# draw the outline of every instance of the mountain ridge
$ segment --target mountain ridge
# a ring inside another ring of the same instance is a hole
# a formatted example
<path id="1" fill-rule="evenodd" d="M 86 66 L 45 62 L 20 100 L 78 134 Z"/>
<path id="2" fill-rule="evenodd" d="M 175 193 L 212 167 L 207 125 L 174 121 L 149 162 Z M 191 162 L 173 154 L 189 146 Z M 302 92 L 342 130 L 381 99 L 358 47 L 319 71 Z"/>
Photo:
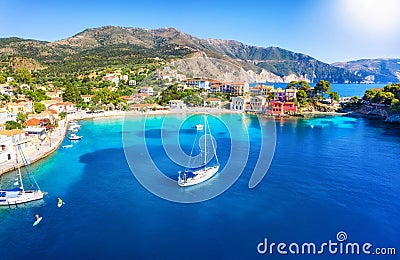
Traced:
<path id="1" fill-rule="evenodd" d="M 305 80 L 312 82 L 322 79 L 340 83 L 351 82 L 361 82 L 365 78 L 363 73 L 356 73 L 345 66 L 328 64 L 320 61 L 306 54 L 293 52 L 279 47 L 261 47 L 249 45 L 235 40 L 214 39 L 210 38 L 201 39 L 174 28 L 145 29 L 141 28 L 114 26 L 104 26 L 96 28 L 88 28 L 70 37 L 51 42 L 33 40 L 14 37 L 0 39 L 0 57 L 25 57 L 33 59 L 45 65 L 55 65 L 70 62 L 79 63 L 83 61 L 90 66 L 91 62 L 86 62 L 94 59 L 99 60 L 101 65 L 123 64 L 128 61 L 138 59 L 153 59 L 157 57 L 167 61 L 187 58 L 196 53 L 203 53 L 202 58 L 195 62 L 200 64 L 196 67 L 212 66 L 217 58 L 242 68 L 253 80 L 272 80 L 276 82 L 285 82 L 291 80 Z M 213 66 L 217 71 L 210 73 L 215 75 L 227 73 L 226 68 L 218 71 L 219 66 Z M 191 71 L 182 71 L 187 74 Z"/>

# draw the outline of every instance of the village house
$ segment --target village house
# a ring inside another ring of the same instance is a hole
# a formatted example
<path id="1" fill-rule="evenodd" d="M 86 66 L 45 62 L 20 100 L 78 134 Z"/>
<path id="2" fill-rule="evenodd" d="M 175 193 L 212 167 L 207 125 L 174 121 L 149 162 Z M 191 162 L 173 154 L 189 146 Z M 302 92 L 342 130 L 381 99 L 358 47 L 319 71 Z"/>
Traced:
<path id="1" fill-rule="evenodd" d="M 207 103 L 209 107 L 220 108 L 221 106 L 221 100 L 218 98 L 208 98 L 207 100 L 206 98 L 206 103 Z"/>
<path id="2" fill-rule="evenodd" d="M 271 100 L 270 104 L 269 108 L 267 109 L 266 114 L 273 115 L 274 115 L 295 114 L 297 111 L 297 107 L 295 103 L 293 102 L 272 101 Z"/>
<path id="3" fill-rule="evenodd" d="M 0 130 L 0 136 L 5 136 L 11 138 L 12 143 L 13 147 L 19 144 L 25 153 L 26 150 L 27 151 L 32 151 L 35 146 L 36 145 L 35 140 L 28 135 L 25 130 L 18 129 L 15 129 L 11 130 Z"/>
<path id="4" fill-rule="evenodd" d="M 258 95 L 260 96 L 251 97 L 250 100 L 249 112 L 262 113 L 265 111 L 265 108 L 267 101 L 266 97 L 262 96 Z"/>
<path id="5" fill-rule="evenodd" d="M 3 86 L 0 86 L 0 93 L 4 95 L 13 96 L 13 94 L 12 87 L 7 85 Z"/>
<path id="6" fill-rule="evenodd" d="M 32 101 L 28 101 L 26 102 L 17 102 L 19 103 L 10 102 L 6 104 L 7 109 L 10 113 L 15 115 L 20 112 L 25 114 L 26 113 L 32 113 L 33 111 L 33 106 Z"/>
<path id="7" fill-rule="evenodd" d="M 138 93 L 134 95 L 133 95 L 131 99 L 133 103 L 140 103 L 144 101 L 146 97 L 150 96 L 146 93 Z"/>
<path id="8" fill-rule="evenodd" d="M 246 82 L 234 82 L 229 84 L 230 86 L 230 93 L 234 95 L 238 95 L 241 96 L 246 94 L 249 93 L 249 84 Z"/>
<path id="9" fill-rule="evenodd" d="M 296 97 L 297 89 L 286 89 L 285 92 L 286 93 L 285 98 L 286 101 L 293 101 Z"/>
<path id="10" fill-rule="evenodd" d="M 223 92 L 223 87 L 224 83 L 222 81 L 216 80 L 211 80 L 210 83 L 210 87 L 209 92 L 212 93 L 219 93 Z"/>
<path id="11" fill-rule="evenodd" d="M 132 99 L 133 100 L 131 96 L 121 96 L 120 98 L 124 100 L 128 103 L 132 103 Z"/>
<path id="12" fill-rule="evenodd" d="M 128 82 L 128 86 L 136 86 L 136 80 L 129 80 Z"/>
<path id="13" fill-rule="evenodd" d="M 151 96 L 153 96 L 154 92 L 152 87 L 143 87 L 140 89 L 140 93 L 145 93 Z"/>
<path id="14" fill-rule="evenodd" d="M 248 101 L 248 99 L 242 96 L 238 96 L 236 97 L 232 97 L 231 107 L 230 108 L 231 110 L 244 112 L 245 110 L 246 104 Z"/>
<path id="15" fill-rule="evenodd" d="M 256 86 L 249 88 L 249 93 L 252 95 L 262 95 L 264 96 L 271 92 L 273 89 L 274 91 L 274 87 L 273 85 L 271 86 L 261 84 L 257 84 Z"/>
<path id="16" fill-rule="evenodd" d="M 14 150 L 11 136 L 0 134 L 0 164 L 8 161 L 15 160 L 16 156 L 15 150 Z"/>
<path id="17" fill-rule="evenodd" d="M 168 103 L 169 108 L 172 109 L 186 109 L 186 105 L 183 101 L 179 100 L 170 100 Z"/>
<path id="18" fill-rule="evenodd" d="M 61 97 L 60 92 L 52 91 L 48 91 L 44 93 L 51 98 L 57 98 Z"/>
<path id="19" fill-rule="evenodd" d="M 9 121 L 9 115 L 7 109 L 3 108 L 0 108 L 0 124 L 5 124 L 6 121 Z"/>
<path id="20" fill-rule="evenodd" d="M 37 128 L 41 126 L 41 120 L 37 118 L 31 118 L 27 120 L 23 125 L 24 127 L 28 127 Z"/>
<path id="21" fill-rule="evenodd" d="M 91 102 L 91 101 L 94 96 L 95 95 L 81 95 L 81 99 L 82 97 L 83 102 L 87 103 Z"/>
<path id="22" fill-rule="evenodd" d="M 199 78 L 190 78 L 182 81 L 183 82 L 189 87 L 192 88 L 199 89 L 203 89 L 207 91 L 210 89 L 210 81 L 205 79 Z"/>
<path id="23" fill-rule="evenodd" d="M 65 112 L 70 113 L 76 111 L 76 106 L 72 102 L 66 101 L 68 102 L 62 102 L 54 104 L 49 106 L 49 109 L 55 110 L 59 115 L 61 112 Z"/>
<path id="24" fill-rule="evenodd" d="M 46 109 L 47 109 L 52 105 L 59 103 L 61 103 L 55 100 L 44 100 L 39 103 L 41 103 L 45 105 Z"/>
<path id="25" fill-rule="evenodd" d="M 33 139 L 36 146 L 37 148 L 37 145 L 41 145 L 45 143 L 47 139 L 46 133 L 46 129 L 42 127 L 28 127 L 24 129 L 24 130 L 28 136 Z"/>

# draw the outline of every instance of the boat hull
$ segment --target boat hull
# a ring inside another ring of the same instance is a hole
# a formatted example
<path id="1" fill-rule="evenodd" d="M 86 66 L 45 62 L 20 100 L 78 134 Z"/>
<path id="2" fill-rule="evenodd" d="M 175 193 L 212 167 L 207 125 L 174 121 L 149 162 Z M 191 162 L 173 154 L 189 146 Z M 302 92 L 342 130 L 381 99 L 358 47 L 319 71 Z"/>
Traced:
<path id="1" fill-rule="evenodd" d="M 9 198 L 5 197 L 1 197 L 0 200 L 0 206 L 7 206 L 12 205 L 25 203 L 37 200 L 43 199 L 44 194 L 42 191 L 38 190 L 36 191 L 24 191 L 19 194 L 17 195 L 19 196 Z"/>
<path id="2" fill-rule="evenodd" d="M 202 182 L 206 181 L 212 177 L 218 172 L 219 168 L 219 166 L 215 166 L 211 167 L 206 167 L 205 169 L 201 169 L 194 172 L 192 173 L 195 175 L 194 177 L 184 178 L 183 179 L 179 177 L 178 184 L 179 186 L 184 187 L 191 186 L 202 183 Z"/>

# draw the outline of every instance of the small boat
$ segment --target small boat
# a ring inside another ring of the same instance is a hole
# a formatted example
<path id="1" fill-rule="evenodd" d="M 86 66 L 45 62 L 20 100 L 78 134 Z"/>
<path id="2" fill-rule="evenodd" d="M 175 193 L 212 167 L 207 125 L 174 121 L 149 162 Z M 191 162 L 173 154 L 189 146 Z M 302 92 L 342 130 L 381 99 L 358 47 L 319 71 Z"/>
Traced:
<path id="1" fill-rule="evenodd" d="M 67 144 L 69 145 L 63 145 L 62 148 L 71 148 L 74 146 L 71 144 Z"/>
<path id="2" fill-rule="evenodd" d="M 207 125 L 207 119 L 204 113 L 204 147 L 202 152 L 204 153 L 204 160 L 201 166 L 192 168 L 187 168 L 183 174 L 179 171 L 178 174 L 178 185 L 182 187 L 195 185 L 206 181 L 215 175 L 218 171 L 220 166 L 216 152 L 215 146 L 212 138 L 210 129 Z M 216 163 L 211 166 L 207 166 L 207 135 L 209 135 L 212 144 L 213 152 L 213 158 L 215 155 Z M 203 125 L 201 125 L 201 126 L 203 130 Z M 208 127 L 208 133 L 206 132 Z M 198 130 L 197 124 L 196 127 Z M 193 148 L 191 153 L 192 155 Z"/>
<path id="3" fill-rule="evenodd" d="M 202 124 L 198 124 L 194 127 L 198 130 L 203 130 L 203 125 Z"/>
<path id="4" fill-rule="evenodd" d="M 17 148 L 20 154 L 22 160 L 26 167 L 25 169 L 27 170 L 29 178 L 28 178 L 31 183 L 31 189 L 27 190 L 25 188 L 22 179 L 22 177 L 19 160 L 17 163 L 18 171 L 18 177 L 14 185 L 19 187 L 11 189 L 0 190 L 0 206 L 7 206 L 25 203 L 37 200 L 43 199 L 44 193 L 40 189 L 34 177 L 28 161 L 22 151 L 20 144 L 18 144 Z M 18 154 L 17 157 L 18 160 Z"/>
<path id="5" fill-rule="evenodd" d="M 72 127 L 72 126 L 68 128 L 68 131 L 71 132 L 75 133 L 79 131 L 79 129 L 75 127 Z"/>
<path id="6" fill-rule="evenodd" d="M 69 140 L 81 140 L 82 138 L 82 136 L 77 136 L 76 134 L 72 134 L 69 136 Z"/>
<path id="7" fill-rule="evenodd" d="M 82 125 L 80 125 L 75 121 L 71 121 L 69 124 L 69 128 L 74 128 L 79 130 L 81 126 Z"/>

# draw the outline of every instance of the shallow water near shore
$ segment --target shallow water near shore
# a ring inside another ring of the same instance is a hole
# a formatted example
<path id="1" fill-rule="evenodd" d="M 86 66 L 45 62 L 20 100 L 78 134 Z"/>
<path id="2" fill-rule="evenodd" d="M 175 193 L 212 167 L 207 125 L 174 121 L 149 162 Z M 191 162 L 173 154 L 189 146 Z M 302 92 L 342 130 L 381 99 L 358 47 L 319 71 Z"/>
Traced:
<path id="1" fill-rule="evenodd" d="M 134 177 L 126 161 L 122 143 L 123 119 L 115 118 L 81 121 L 83 140 L 72 143 L 73 147 L 67 149 L 59 148 L 57 152 L 48 158 L 32 165 L 37 180 L 43 190 L 48 192 L 43 201 L 39 201 L 18 207 L 0 208 L 0 239 L 2 259 L 31 258 L 59 259 L 82 258 L 136 258 L 189 259 L 220 258 L 246 259 L 258 257 L 257 245 L 266 238 L 271 242 L 310 242 L 321 243 L 336 239 L 338 231 L 346 231 L 349 241 L 363 243 L 368 242 L 377 247 L 395 247 L 400 245 L 400 179 L 399 171 L 400 129 L 363 118 L 335 117 L 321 117 L 306 119 L 276 120 L 276 148 L 272 164 L 262 182 L 254 189 L 248 189 L 249 177 L 256 162 L 260 148 L 260 128 L 257 117 L 232 114 L 221 115 L 225 120 L 246 121 L 250 137 L 250 155 L 244 172 L 233 186 L 220 196 L 205 202 L 193 204 L 182 204 L 170 202 L 157 197 L 146 190 Z M 146 137 L 149 151 L 154 155 L 155 162 L 173 178 L 177 178 L 178 166 L 165 160 L 160 143 L 162 116 L 153 116 L 146 124 Z M 217 152 L 223 166 L 227 162 L 230 150 L 229 135 L 223 125 L 215 123 L 212 127 L 213 135 L 218 144 Z M 143 137 L 142 117 L 132 116 L 124 119 L 131 126 L 129 136 L 133 142 Z M 196 130 L 184 124 L 179 138 L 184 151 L 190 150 Z M 275 252 L 273 256 L 263 257 L 305 259 L 311 256 L 280 256 Z M 44 218 L 37 227 L 31 227 L 37 212 Z M 363 255 L 344 255 L 340 258 L 365 259 Z M 57 197 L 61 197 L 66 204 L 57 209 Z M 177 137 L 165 135 L 166 142 L 172 142 Z M 184 115 L 168 115 L 171 120 Z M 325 254 L 323 259 L 339 257 Z M 238 132 L 246 128 L 237 128 Z M 67 139 L 63 144 L 70 144 Z"/>

